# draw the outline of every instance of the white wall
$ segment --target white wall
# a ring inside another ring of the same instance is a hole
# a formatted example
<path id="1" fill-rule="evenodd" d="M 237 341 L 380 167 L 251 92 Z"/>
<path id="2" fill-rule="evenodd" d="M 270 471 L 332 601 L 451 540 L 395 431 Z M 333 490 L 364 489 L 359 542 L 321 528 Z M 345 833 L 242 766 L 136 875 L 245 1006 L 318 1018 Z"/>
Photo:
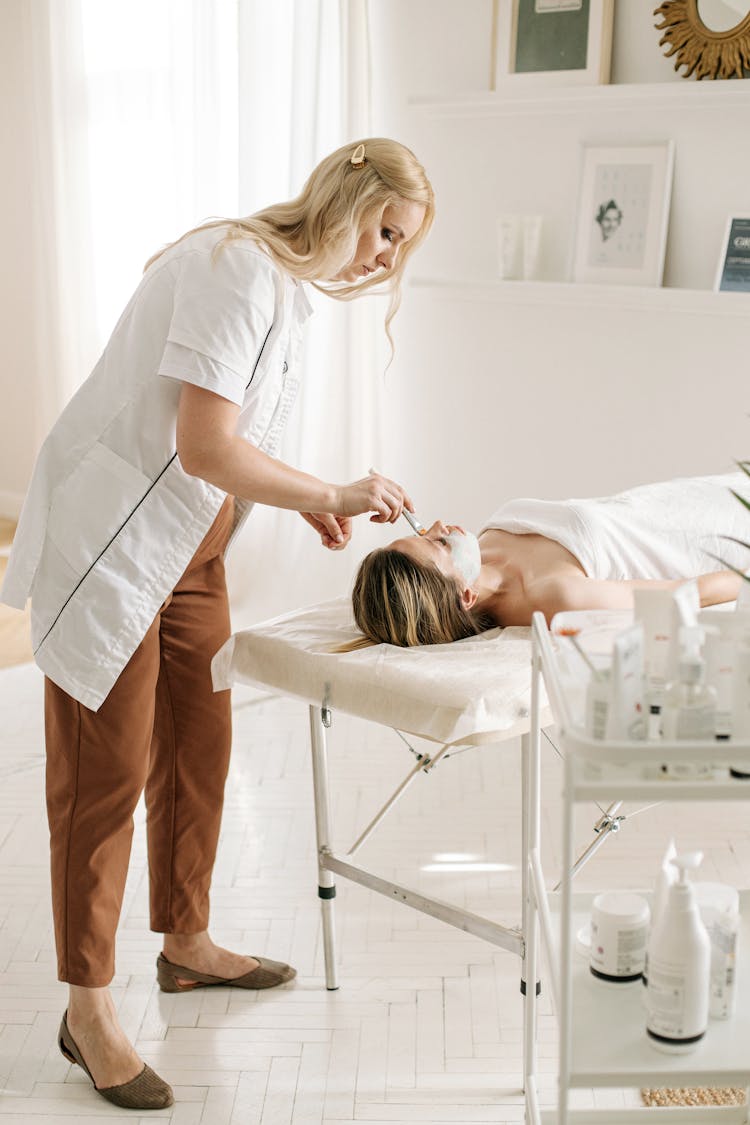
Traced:
<path id="1" fill-rule="evenodd" d="M 636 297 L 623 308 L 606 298 L 566 296 L 558 285 L 541 297 L 489 286 L 470 289 L 408 288 L 395 327 L 397 354 L 386 381 L 391 456 L 381 469 L 401 477 L 428 518 L 439 514 L 477 524 L 504 496 L 602 493 L 650 478 L 721 469 L 750 450 L 745 318 L 750 297 L 721 295 L 704 305 L 670 291 Z M 438 217 L 431 239 L 414 264 L 415 275 L 489 280 L 495 276 L 494 224 L 499 211 L 521 209 L 545 214 L 542 276 L 564 278 L 575 213 L 580 142 L 674 137 L 677 151 L 665 280 L 669 286 L 710 289 L 725 216 L 748 207 L 750 148 L 745 143 L 748 101 L 713 110 L 701 87 L 678 76 L 659 48 L 650 0 L 617 0 L 612 75 L 625 91 L 640 83 L 659 83 L 680 95 L 675 103 L 649 97 L 620 98 L 611 114 L 586 104 L 559 112 L 452 116 L 415 107 L 409 99 L 488 91 L 492 0 L 374 0 L 371 4 L 375 131 L 396 136 L 412 146 L 424 161 L 438 192 Z M 35 371 L 30 342 L 45 332 L 33 317 L 27 234 L 33 222 L 29 174 L 32 144 L 23 12 L 27 0 L 5 0 L 0 6 L 0 142 L 6 155 L 0 193 L 5 222 L 0 291 L 0 513 L 13 514 L 23 496 L 43 428 L 31 405 Z M 740 83 L 716 83 L 714 93 L 735 95 Z M 695 109 L 683 100 L 693 89 L 699 93 Z"/>
<path id="2" fill-rule="evenodd" d="M 0 269 L 0 515 L 17 516 L 27 486 L 40 437 L 34 407 L 34 395 L 29 392 L 36 378 L 34 344 L 36 321 L 33 311 L 31 265 L 31 233 L 34 219 L 29 180 L 33 134 L 29 106 L 28 60 L 24 47 L 23 20 L 23 0 L 5 0 L 0 6 L 0 150 L 3 154 L 3 173 L 0 177 L 0 214 L 4 215 L 2 255 Z"/>
<path id="3" fill-rule="evenodd" d="M 509 112 L 504 100 L 488 98 L 491 0 L 381 0 L 371 6 L 379 132 L 396 136 L 418 152 L 436 188 L 439 218 L 412 272 L 423 279 L 474 280 L 477 285 L 410 286 L 396 322 L 397 358 L 387 377 L 391 452 L 387 470 L 407 483 L 424 520 L 439 516 L 477 526 L 501 500 L 514 495 L 552 496 L 604 494 L 651 479 L 727 470 L 735 459 L 750 454 L 750 384 L 747 377 L 747 323 L 750 295 L 710 294 L 727 214 L 747 213 L 750 151 L 746 143 L 750 85 L 730 82 L 699 85 L 676 74 L 658 44 L 650 0 L 618 0 L 615 11 L 612 78 L 622 86 L 593 99 L 550 98 Z M 542 213 L 545 221 L 541 277 L 549 282 L 566 280 L 575 220 L 581 143 L 629 144 L 671 137 L 677 146 L 664 290 L 640 290 L 620 297 L 605 288 L 496 282 L 495 221 L 500 212 Z M 441 107 L 412 104 L 428 96 L 446 103 Z"/>

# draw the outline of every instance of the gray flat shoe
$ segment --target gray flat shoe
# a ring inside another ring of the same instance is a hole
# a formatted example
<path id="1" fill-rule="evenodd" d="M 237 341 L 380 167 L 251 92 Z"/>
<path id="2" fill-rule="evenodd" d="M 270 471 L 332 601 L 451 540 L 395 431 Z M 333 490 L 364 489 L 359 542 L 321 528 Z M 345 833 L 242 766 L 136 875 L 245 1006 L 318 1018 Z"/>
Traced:
<path id="1" fill-rule="evenodd" d="M 68 1029 L 66 1011 L 61 1020 L 58 1041 L 60 1051 L 69 1062 L 79 1065 L 90 1079 L 97 1093 L 111 1103 L 122 1108 L 139 1110 L 162 1109 L 171 1106 L 174 1101 L 172 1088 L 146 1064 L 143 1069 L 135 1078 L 126 1083 L 105 1088 L 98 1088 L 79 1050 Z"/>
<path id="2" fill-rule="evenodd" d="M 287 982 L 296 976 L 296 970 L 286 964 L 265 958 L 254 957 L 259 963 L 257 968 L 237 978 L 226 979 L 195 971 L 172 963 L 161 952 L 157 959 L 157 978 L 161 990 L 170 993 L 190 991 L 198 987 L 216 986 L 233 987 L 248 989 L 267 989 Z M 192 982 L 187 985 L 180 984 L 179 979 Z"/>

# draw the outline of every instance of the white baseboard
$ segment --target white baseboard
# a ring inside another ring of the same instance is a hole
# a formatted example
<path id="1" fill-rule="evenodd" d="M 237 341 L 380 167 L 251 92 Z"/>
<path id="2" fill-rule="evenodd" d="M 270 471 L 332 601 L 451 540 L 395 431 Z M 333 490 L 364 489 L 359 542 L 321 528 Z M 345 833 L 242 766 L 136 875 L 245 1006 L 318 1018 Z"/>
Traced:
<path id="1" fill-rule="evenodd" d="M 11 519 L 17 519 L 20 514 L 24 498 L 23 494 L 7 491 L 0 489 L 0 517 Z"/>

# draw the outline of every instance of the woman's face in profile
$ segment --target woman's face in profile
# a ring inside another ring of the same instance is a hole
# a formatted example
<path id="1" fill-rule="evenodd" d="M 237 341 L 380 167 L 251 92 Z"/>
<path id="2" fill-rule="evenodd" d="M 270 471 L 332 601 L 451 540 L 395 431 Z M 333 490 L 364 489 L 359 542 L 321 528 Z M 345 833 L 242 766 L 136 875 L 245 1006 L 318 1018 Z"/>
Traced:
<path id="1" fill-rule="evenodd" d="M 465 530 L 457 525 L 449 525 L 438 520 L 429 527 L 424 535 L 412 535 L 398 539 L 392 542 L 389 547 L 400 552 L 419 564 L 435 566 L 445 577 L 454 580 L 462 589 L 465 584 L 463 576 L 456 566 L 448 537 L 455 532 L 466 536 Z"/>
<path id="2" fill-rule="evenodd" d="M 351 283 L 368 276 L 375 271 L 383 269 L 390 271 L 394 266 L 401 248 L 412 239 L 421 227 L 426 209 L 424 204 L 403 200 L 387 206 L 380 217 L 372 221 L 361 231 L 353 259 L 332 279 Z"/>

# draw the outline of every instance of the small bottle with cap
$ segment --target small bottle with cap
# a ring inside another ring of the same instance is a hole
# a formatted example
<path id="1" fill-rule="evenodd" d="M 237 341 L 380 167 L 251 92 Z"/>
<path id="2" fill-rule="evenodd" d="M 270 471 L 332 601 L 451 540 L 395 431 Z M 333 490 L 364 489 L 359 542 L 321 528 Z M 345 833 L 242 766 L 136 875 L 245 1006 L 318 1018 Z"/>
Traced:
<path id="1" fill-rule="evenodd" d="M 713 740 L 715 734 L 716 712 L 716 690 L 705 683 L 705 662 L 701 654 L 703 631 L 700 627 L 681 627 L 679 631 L 680 652 L 677 679 L 665 690 L 663 712 L 663 738 L 669 741 L 692 740 Z M 667 777 L 683 779 L 710 778 L 714 775 L 711 762 L 673 762 L 663 766 L 663 772 Z"/>

